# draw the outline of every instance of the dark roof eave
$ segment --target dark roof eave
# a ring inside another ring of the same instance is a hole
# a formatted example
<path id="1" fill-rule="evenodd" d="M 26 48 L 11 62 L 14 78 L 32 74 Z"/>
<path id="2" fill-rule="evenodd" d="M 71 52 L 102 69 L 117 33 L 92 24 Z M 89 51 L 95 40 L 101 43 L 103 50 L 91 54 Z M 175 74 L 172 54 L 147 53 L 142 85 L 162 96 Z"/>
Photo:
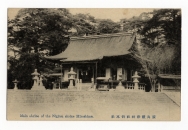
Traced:
<path id="1" fill-rule="evenodd" d="M 83 61 L 83 62 L 87 61 L 85 62 L 93 61 L 97 61 L 102 59 L 91 59 L 93 60 L 75 60 L 69 61 L 59 60 L 62 62 L 82 62 Z"/>
<path id="2" fill-rule="evenodd" d="M 128 52 L 130 53 L 120 55 L 116 55 L 104 56 L 105 57 L 111 57 L 124 56 L 131 55 L 131 52 Z"/>
<path id="3" fill-rule="evenodd" d="M 99 59 L 97 60 L 91 60 L 77 61 L 62 61 L 61 60 L 62 64 L 66 64 L 79 63 L 95 63 L 99 61 Z"/>
<path id="4" fill-rule="evenodd" d="M 73 61 L 69 61 L 59 60 L 63 63 L 68 63 L 66 64 L 71 63 L 76 63 L 74 62 L 79 63 L 77 62 L 82 63 L 90 63 L 88 62 L 92 63 L 90 62 L 96 62 L 100 60 L 101 60 L 106 57 L 113 57 L 122 56 L 126 56 L 131 54 L 131 52 L 126 54 L 120 55 L 115 55 L 107 56 L 103 56 L 103 58 L 93 59 L 91 60 L 85 60 Z"/>
<path id="5" fill-rule="evenodd" d="M 112 34 L 108 34 L 96 35 L 87 36 L 77 37 L 70 37 L 71 42 L 73 40 L 77 40 L 90 39 L 102 38 L 111 37 L 117 37 L 121 35 L 125 35 L 126 36 L 134 34 L 132 33 L 116 33 Z"/>
<path id="6" fill-rule="evenodd" d="M 44 57 L 45 59 L 52 60 L 59 60 L 68 59 L 66 58 L 56 58 Z"/>

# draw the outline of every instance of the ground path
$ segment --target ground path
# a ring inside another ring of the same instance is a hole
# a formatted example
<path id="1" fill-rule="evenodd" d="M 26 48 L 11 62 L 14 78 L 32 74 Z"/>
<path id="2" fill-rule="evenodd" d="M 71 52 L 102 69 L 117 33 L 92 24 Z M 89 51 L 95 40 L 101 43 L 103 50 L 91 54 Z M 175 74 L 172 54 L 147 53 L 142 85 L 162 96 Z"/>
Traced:
<path id="1" fill-rule="evenodd" d="M 16 91 L 12 90 L 8 90 L 7 95 L 7 119 L 14 120 L 116 120 L 150 120 L 154 121 L 161 120 L 180 120 L 180 104 L 180 98 L 179 101 L 177 99 L 181 97 L 176 96 L 176 101 L 175 101 L 169 97 L 174 97 L 172 92 L 171 94 L 159 93 L 121 92 L 96 91 L 92 92 L 86 91 L 57 91 L 49 90 L 43 91 L 21 90 Z M 27 116 L 31 115 L 35 116 L 39 115 L 39 117 L 20 117 L 20 114 L 27 115 Z M 82 118 L 75 118 L 78 114 Z M 44 113 L 45 117 L 41 117 Z M 50 117 L 45 116 L 49 115 Z M 177 95 L 177 93 L 174 94 Z M 64 117 L 67 116 L 67 118 Z"/>

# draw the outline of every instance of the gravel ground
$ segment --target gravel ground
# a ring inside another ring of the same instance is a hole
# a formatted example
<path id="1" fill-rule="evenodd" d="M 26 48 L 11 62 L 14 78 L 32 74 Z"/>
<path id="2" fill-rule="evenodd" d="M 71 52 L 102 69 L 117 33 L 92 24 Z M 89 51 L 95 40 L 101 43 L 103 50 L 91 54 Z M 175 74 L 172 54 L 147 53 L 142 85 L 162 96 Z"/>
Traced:
<path id="1" fill-rule="evenodd" d="M 144 120 L 153 121 L 180 121 L 180 111 L 181 109 L 179 105 L 171 99 L 169 98 L 171 94 L 167 95 L 166 93 L 144 93 L 128 92 L 130 93 L 122 92 L 109 92 L 93 91 L 95 92 L 83 91 L 33 91 L 27 90 L 13 91 L 7 91 L 7 119 L 10 120 L 87 120 L 111 120 L 116 121 L 120 120 L 125 121 L 131 120 L 136 121 L 146 121 Z"/>

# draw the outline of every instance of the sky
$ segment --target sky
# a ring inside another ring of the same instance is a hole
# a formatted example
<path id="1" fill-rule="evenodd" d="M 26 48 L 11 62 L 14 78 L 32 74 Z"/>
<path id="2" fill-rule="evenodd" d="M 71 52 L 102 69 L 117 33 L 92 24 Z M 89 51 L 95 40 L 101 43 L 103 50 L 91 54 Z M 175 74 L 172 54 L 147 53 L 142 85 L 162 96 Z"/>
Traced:
<path id="1" fill-rule="evenodd" d="M 130 18 L 134 16 L 139 16 L 141 13 L 146 12 L 150 12 L 154 10 L 151 8 L 134 8 L 136 9 L 128 8 L 68 8 L 70 12 L 70 13 L 74 14 L 81 13 L 85 14 L 89 14 L 93 16 L 98 19 L 110 19 L 114 21 L 114 22 L 118 22 L 121 19 L 126 18 Z M 8 11 L 8 17 L 11 19 L 13 19 L 16 15 L 20 9 L 21 8 L 9 8 Z"/>

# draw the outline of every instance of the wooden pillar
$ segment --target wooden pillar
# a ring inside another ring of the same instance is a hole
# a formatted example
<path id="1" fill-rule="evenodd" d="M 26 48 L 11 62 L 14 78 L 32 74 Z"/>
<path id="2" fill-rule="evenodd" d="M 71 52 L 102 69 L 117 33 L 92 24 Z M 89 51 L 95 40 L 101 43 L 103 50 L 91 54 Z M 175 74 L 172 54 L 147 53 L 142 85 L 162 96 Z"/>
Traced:
<path id="1" fill-rule="evenodd" d="M 131 78 L 134 74 L 134 70 L 131 70 Z M 133 79 L 130 80 L 133 81 Z"/>
<path id="2" fill-rule="evenodd" d="M 120 78 L 120 75 L 122 75 L 122 68 L 117 68 L 117 80 L 121 79 Z"/>
<path id="3" fill-rule="evenodd" d="M 79 71 L 80 71 L 77 67 L 76 73 L 77 71 L 77 78 L 75 80 L 75 85 L 78 86 L 77 84 L 79 84 Z"/>
<path id="4" fill-rule="evenodd" d="M 62 90 L 62 66 L 63 68 L 62 64 L 60 65 L 61 69 L 61 75 L 60 86 Z"/>
<path id="5" fill-rule="evenodd" d="M 79 79 L 79 69 L 77 67 L 77 79 Z"/>
<path id="6" fill-rule="evenodd" d="M 96 66 L 95 79 L 95 83 L 97 83 L 97 79 L 96 81 L 97 75 L 97 63 L 96 61 Z"/>
<path id="7" fill-rule="evenodd" d="M 162 84 L 161 86 L 161 92 L 163 92 L 163 88 L 164 88 Z"/>
<path id="8" fill-rule="evenodd" d="M 127 80 L 127 69 L 124 69 L 124 80 Z"/>
<path id="9" fill-rule="evenodd" d="M 69 73 L 68 69 L 65 69 L 64 72 L 64 81 L 68 81 L 68 71 Z"/>
<path id="10" fill-rule="evenodd" d="M 105 73 L 106 78 L 110 78 L 111 76 L 111 69 L 110 68 L 106 68 L 106 75 Z"/>
<path id="11" fill-rule="evenodd" d="M 155 92 L 156 88 L 156 79 L 154 79 L 154 86 L 153 84 L 154 88 L 153 86 L 153 92 Z"/>

